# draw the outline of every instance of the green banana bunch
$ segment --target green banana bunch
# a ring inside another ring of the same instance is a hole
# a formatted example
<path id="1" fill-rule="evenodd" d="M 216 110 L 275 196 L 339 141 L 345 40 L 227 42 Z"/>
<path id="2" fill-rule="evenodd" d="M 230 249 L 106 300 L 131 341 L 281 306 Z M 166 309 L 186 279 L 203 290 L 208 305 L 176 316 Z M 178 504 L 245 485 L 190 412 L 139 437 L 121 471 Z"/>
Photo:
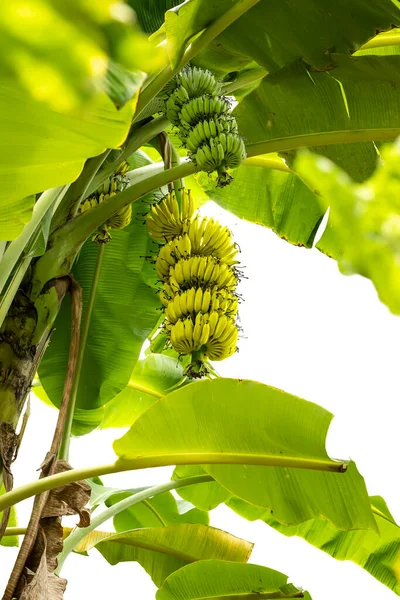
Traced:
<path id="1" fill-rule="evenodd" d="M 165 313 L 164 329 L 169 343 L 179 354 L 201 356 L 201 359 L 222 360 L 233 354 L 236 350 L 238 331 L 236 320 L 238 309 L 238 298 L 235 292 L 238 281 L 237 260 L 235 260 L 238 250 L 230 231 L 212 218 L 202 217 L 194 213 L 194 206 L 189 191 L 183 193 L 182 206 L 179 206 L 174 193 L 170 193 L 158 204 L 152 206 L 147 218 L 150 236 L 165 242 L 160 248 L 155 263 L 157 275 L 163 286 L 159 294 Z"/>
<path id="2" fill-rule="evenodd" d="M 124 161 L 118 168 L 114 175 L 107 180 L 93 195 L 80 204 L 77 212 L 80 214 L 92 208 L 116 194 L 122 191 L 126 188 L 128 182 L 125 175 L 129 168 L 128 162 Z M 98 243 L 105 243 L 109 242 L 111 238 L 110 229 L 123 229 L 130 223 L 132 215 L 132 208 L 130 204 L 121 209 L 113 215 L 101 226 L 93 237 L 92 240 Z"/>
<path id="3" fill-rule="evenodd" d="M 217 119 L 209 120 L 204 120 L 200 122 L 193 128 L 191 130 L 188 135 L 184 137 L 185 144 L 190 152 L 195 153 L 199 147 L 205 143 L 208 139 L 217 137 L 221 134 L 238 134 L 238 129 L 236 121 L 233 117 L 224 115 L 223 115 Z"/>
<path id="4" fill-rule="evenodd" d="M 227 185 L 232 179 L 227 171 L 239 166 L 246 156 L 244 141 L 239 137 L 237 124 L 235 119 L 230 113 L 230 104 L 228 100 L 221 96 L 221 86 L 210 71 L 187 67 L 165 87 L 164 92 L 167 96 L 165 107 L 166 116 L 179 130 L 179 136 L 183 144 L 187 148 L 192 159 L 201 170 L 208 172 L 218 171 L 218 185 Z"/>

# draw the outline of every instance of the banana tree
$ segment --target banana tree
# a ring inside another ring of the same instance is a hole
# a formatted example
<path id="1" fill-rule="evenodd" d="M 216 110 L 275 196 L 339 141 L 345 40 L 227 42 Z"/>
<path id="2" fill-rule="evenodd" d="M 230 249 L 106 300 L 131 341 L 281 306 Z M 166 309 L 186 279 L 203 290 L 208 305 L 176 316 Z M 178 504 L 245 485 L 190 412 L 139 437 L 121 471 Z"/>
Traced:
<path id="1" fill-rule="evenodd" d="M 217 377 L 214 363 L 235 353 L 238 337 L 236 286 L 241 275 L 239 247 L 226 227 L 197 213 L 203 201 L 212 199 L 238 216 L 272 229 L 289 243 L 311 249 L 328 208 L 329 221 L 317 247 L 338 261 L 342 271 L 360 273 L 373 281 L 381 298 L 395 314 L 400 314 L 398 263 L 398 146 L 389 143 L 400 135 L 399 76 L 400 12 L 395 0 L 359 0 L 331 2 L 304 0 L 297 3 L 260 0 L 187 1 L 183 3 L 131 1 L 138 20 L 128 5 L 74 0 L 65 8 L 50 0 L 19 2 L 2 14 L 3 42 L 7 60 L 0 81 L 0 116 L 3 134 L 0 158 L 4 184 L 0 199 L 0 388 L 1 536 L 5 545 L 24 537 L 3 598 L 62 598 L 66 583 L 59 573 L 69 554 L 96 547 L 111 564 L 124 560 L 139 561 L 158 587 L 158 600 L 206 598 L 311 598 L 276 571 L 247 563 L 252 549 L 249 543 L 209 526 L 208 511 L 223 502 L 248 520 L 260 519 L 286 535 L 299 535 L 337 558 L 353 560 L 400 596 L 397 562 L 400 549 L 400 532 L 382 498 L 368 496 L 364 481 L 353 461 L 330 459 L 324 446 L 332 414 L 321 407 L 263 384 Z M 29 414 L 26 401 L 33 386 L 40 397 L 59 408 L 58 423 L 39 479 L 13 490 L 12 468 Z M 130 427 L 115 444 L 116 462 L 73 469 L 68 464 L 70 436 L 87 434 L 97 427 Z M 101 475 L 167 465 L 176 466 L 171 482 L 140 490 L 108 489 L 98 479 Z M 13 526 L 16 503 L 35 495 L 32 517 L 26 529 Z M 74 530 L 61 527 L 64 514 L 80 514 L 80 523 Z M 182 514 L 170 491 L 176 489 L 192 508 Z M 114 517 L 115 534 L 98 529 Z M 94 514 L 91 520 L 86 506 L 89 498 Z"/>

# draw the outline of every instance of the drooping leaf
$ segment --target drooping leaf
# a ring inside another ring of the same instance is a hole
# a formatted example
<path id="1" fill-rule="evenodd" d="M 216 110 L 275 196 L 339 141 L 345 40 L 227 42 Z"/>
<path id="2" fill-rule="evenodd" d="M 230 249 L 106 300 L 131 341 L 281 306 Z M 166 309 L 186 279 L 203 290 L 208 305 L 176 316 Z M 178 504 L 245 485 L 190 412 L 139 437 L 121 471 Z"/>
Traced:
<path id="1" fill-rule="evenodd" d="M 255 464 L 279 464 L 279 460 L 293 458 L 326 461 L 333 468 L 325 449 L 325 440 L 332 414 L 319 406 L 265 385 L 254 382 L 221 378 L 193 383 L 166 396 L 139 417 L 127 434 L 114 443 L 115 452 L 123 459 L 147 458 L 169 456 L 172 464 L 205 463 L 205 468 L 219 483 L 233 494 L 259 506 L 272 508 L 281 522 L 291 524 L 300 523 L 322 515 L 341 529 L 366 529 L 375 527 L 363 479 L 352 461 L 345 473 L 287 467 L 255 466 Z"/>
<path id="2" fill-rule="evenodd" d="M 334 54 L 336 67 L 327 72 L 311 72 L 300 60 L 265 78 L 258 88 L 239 103 L 234 112 L 238 122 L 241 134 L 245 137 L 248 150 L 251 155 L 273 151 L 285 151 L 303 146 L 317 147 L 319 151 L 343 166 L 354 180 L 361 181 L 372 174 L 376 166 L 377 155 L 371 141 L 364 141 L 393 138 L 400 133 L 400 104 L 398 91 L 400 87 L 399 56 L 365 56 L 349 58 L 343 55 Z M 343 147 L 343 142 L 351 143 L 351 147 Z"/>
<path id="3" fill-rule="evenodd" d="M 23 224 L 29 220 L 28 208 L 33 208 L 32 200 L 20 200 L 37 192 L 73 181 L 79 174 L 86 159 L 99 154 L 109 147 L 117 147 L 123 142 L 128 131 L 133 113 L 132 103 L 128 103 L 121 111 L 117 110 L 105 94 L 98 94 L 82 109 L 71 112 L 67 115 L 47 107 L 43 104 L 33 100 L 25 92 L 16 86 L 3 81 L 0 85 L 0 127 L 2 132 L 0 144 L 0 175 L 2 183 L 0 195 L 0 214 L 9 211 L 8 220 L 0 222 L 0 239 L 14 240 L 21 232 Z"/>
<path id="4" fill-rule="evenodd" d="M 200 485 L 195 485 L 179 488 L 176 492 L 184 499 L 192 503 L 201 510 L 206 511 L 210 511 L 220 504 L 228 501 L 232 494 L 217 482 L 211 482 L 203 483 Z M 178 480 L 182 478 L 205 474 L 204 470 L 201 466 L 195 465 L 180 465 L 175 468 L 172 479 Z"/>
<path id="5" fill-rule="evenodd" d="M 325 207 L 330 206 L 328 228 L 317 245 L 319 249 L 336 259 L 342 272 L 346 274 L 357 273 L 371 279 L 382 301 L 396 314 L 400 314 L 400 273 L 398 261 L 398 254 L 400 247 L 400 171 L 399 167 L 400 149 L 397 143 L 382 149 L 383 164 L 364 185 L 358 185 L 353 182 L 341 171 L 331 163 L 310 154 L 300 156 L 296 164 L 303 177 L 312 185 L 318 185 L 321 193 L 321 202 Z"/>
<path id="6" fill-rule="evenodd" d="M 390 29 L 392 25 L 400 24 L 399 10 L 391 0 L 353 0 L 350 12 L 347 0 L 330 1 L 320 0 L 300 0 L 294 4 L 288 0 L 277 2 L 262 0 L 227 28 L 217 39 L 221 56 L 232 48 L 250 61 L 255 60 L 271 72 L 289 63 L 299 57 L 317 69 L 321 70 L 331 66 L 331 52 L 352 53 L 380 30 Z M 190 0 L 166 14 L 166 30 L 170 59 L 173 65 L 178 64 L 185 49 L 195 35 L 207 27 L 230 9 L 234 3 L 230 0 L 221 0 L 217 3 L 206 0 Z"/>
<path id="7" fill-rule="evenodd" d="M 223 531 L 205 525 L 197 524 L 182 523 L 163 527 L 138 529 L 115 534 L 94 530 L 74 549 L 78 552 L 86 552 L 95 546 L 110 564 L 115 564 L 125 561 L 137 561 L 149 574 L 157 586 L 161 585 L 168 575 L 189 563 L 206 559 L 218 559 L 239 562 L 247 562 L 252 549 L 252 544 Z"/>
<path id="8" fill-rule="evenodd" d="M 323 216 L 323 210 L 315 193 L 294 173 L 271 169 L 266 160 L 266 167 L 242 165 L 236 170 L 233 181 L 225 188 L 217 187 L 206 174 L 200 174 L 197 178 L 204 188 L 209 197 L 221 206 L 240 217 L 272 229 L 281 237 L 294 244 L 308 247 L 312 246 L 315 234 Z"/>
<path id="9" fill-rule="evenodd" d="M 308 542 L 339 560 L 350 560 L 362 567 L 378 580 L 400 595 L 400 576 L 398 568 L 400 557 L 400 529 L 393 519 L 383 499 L 377 495 L 370 498 L 372 508 L 379 533 L 371 531 L 354 531 L 344 532 L 337 529 L 330 523 L 322 519 L 314 519 L 297 526 L 291 526 L 283 525 L 276 520 L 271 512 L 248 504 L 237 498 L 232 498 L 228 501 L 228 505 L 241 516 L 249 520 L 261 520 L 285 535 L 302 537 Z"/>
<path id="10" fill-rule="evenodd" d="M 289 598 L 300 597 L 311 600 L 310 594 L 303 592 L 288 582 L 287 576 L 269 568 L 253 564 L 244 564 L 218 560 L 207 560 L 188 565 L 169 576 L 156 594 L 156 600 L 211 600 L 212 598 L 224 600 L 234 599 L 250 600 L 258 598 Z"/>
<path id="11" fill-rule="evenodd" d="M 133 204 L 132 222 L 124 229 L 112 231 L 112 239 L 105 249 L 85 352 L 77 399 L 77 408 L 95 409 L 112 399 L 127 385 L 144 341 L 152 330 L 159 317 L 159 301 L 155 288 L 156 282 L 153 266 L 144 258 L 152 252 L 153 244 L 139 214 L 148 210 L 148 197 Z M 40 365 L 39 376 L 44 389 L 54 404 L 59 407 L 61 398 L 68 354 L 70 323 L 70 308 L 68 302 L 64 302 L 57 318 L 50 351 L 46 353 Z M 74 276 L 84 289 L 84 315 L 91 286 L 98 249 L 89 239 L 83 247 L 73 268 Z M 86 415 L 90 419 L 86 431 L 90 430 L 91 415 Z M 95 426 L 100 422 L 95 414 Z"/>
<path id="12" fill-rule="evenodd" d="M 114 518 L 114 527 L 117 532 L 121 532 L 133 529 L 147 527 L 156 527 L 172 525 L 179 523 L 188 523 L 208 525 L 209 521 L 208 513 L 189 505 L 188 510 L 182 513 L 179 512 L 177 502 L 171 492 L 165 492 L 120 512 Z M 111 505 L 129 496 L 129 494 L 115 494 L 107 499 L 107 505 Z"/>

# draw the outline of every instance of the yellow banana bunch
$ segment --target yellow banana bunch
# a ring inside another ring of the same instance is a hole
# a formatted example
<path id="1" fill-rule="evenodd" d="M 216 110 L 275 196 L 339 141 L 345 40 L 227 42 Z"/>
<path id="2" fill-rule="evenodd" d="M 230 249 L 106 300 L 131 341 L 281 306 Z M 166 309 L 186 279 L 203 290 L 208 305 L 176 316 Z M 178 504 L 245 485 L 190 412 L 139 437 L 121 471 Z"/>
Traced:
<path id="1" fill-rule="evenodd" d="M 236 244 L 232 241 L 232 235 L 228 227 L 223 227 L 216 221 L 213 218 L 209 219 L 207 217 L 201 218 L 197 216 L 187 227 L 187 234 L 191 244 L 192 254 L 205 256 L 212 255 L 228 265 L 232 265 L 236 263 L 235 258 L 238 252 Z"/>
<path id="2" fill-rule="evenodd" d="M 175 323 L 180 319 L 189 316 L 194 316 L 198 313 L 216 312 L 218 314 L 225 314 L 233 318 L 237 314 L 238 304 L 237 297 L 232 293 L 224 289 L 201 288 L 191 287 L 191 288 L 179 294 L 177 294 L 169 300 L 165 293 L 161 294 L 163 303 L 166 308 L 165 312 L 165 316 L 168 323 Z"/>
<path id="3" fill-rule="evenodd" d="M 78 215 L 92 208 L 116 194 L 124 190 L 127 184 L 127 180 L 125 174 L 129 169 L 128 161 L 124 161 L 118 168 L 114 175 L 107 180 L 93 195 L 82 202 L 78 209 Z M 101 226 L 92 239 L 98 243 L 107 243 L 111 238 L 110 229 L 123 229 L 130 223 L 132 215 L 132 208 L 130 204 L 121 209 L 113 215 Z"/>
<path id="4" fill-rule="evenodd" d="M 174 191 L 169 194 L 159 203 L 152 206 L 150 211 L 147 216 L 147 224 L 150 235 L 156 240 L 164 242 L 182 234 L 187 223 L 190 222 L 194 212 L 194 203 L 188 190 L 182 190 L 182 206 L 180 207 L 176 200 Z"/>
<path id="5" fill-rule="evenodd" d="M 185 235 L 175 237 L 161 248 L 156 259 L 156 271 L 158 276 L 161 281 L 166 281 L 169 277 L 170 270 L 171 266 L 174 266 L 177 261 L 182 258 L 188 258 L 191 254 L 191 244 L 188 234 L 183 234 Z"/>
<path id="6" fill-rule="evenodd" d="M 238 308 L 238 298 L 235 292 L 238 281 L 238 272 L 235 266 L 238 250 L 227 227 L 222 227 L 215 219 L 194 215 L 194 206 L 189 192 L 184 191 L 182 205 L 179 205 L 174 193 L 169 194 L 159 204 L 152 207 L 147 219 L 150 235 L 165 242 L 160 247 L 155 263 L 157 275 L 163 285 L 159 295 L 165 311 L 164 329 L 170 344 L 180 355 L 194 355 L 197 359 L 222 360 L 232 355 L 236 350 L 238 331 L 236 320 Z"/>

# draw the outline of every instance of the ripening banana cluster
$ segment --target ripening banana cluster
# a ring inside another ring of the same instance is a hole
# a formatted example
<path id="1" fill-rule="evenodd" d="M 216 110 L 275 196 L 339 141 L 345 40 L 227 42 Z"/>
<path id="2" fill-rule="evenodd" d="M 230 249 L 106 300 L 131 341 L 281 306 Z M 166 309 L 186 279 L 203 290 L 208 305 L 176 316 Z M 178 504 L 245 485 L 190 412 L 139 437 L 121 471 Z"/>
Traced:
<path id="1" fill-rule="evenodd" d="M 185 69 L 171 81 L 165 91 L 168 96 L 166 103 L 166 114 L 171 123 L 178 127 L 180 139 L 188 151 L 191 158 L 201 170 L 208 172 L 218 171 L 218 185 L 226 185 L 231 179 L 228 170 L 239 166 L 246 156 L 244 142 L 238 134 L 238 127 L 235 119 L 230 113 L 230 102 L 221 95 L 221 85 L 210 71 L 194 67 Z"/>
<path id="2" fill-rule="evenodd" d="M 118 168 L 114 174 L 91 196 L 81 203 L 78 209 L 78 215 L 89 210 L 110 197 L 124 190 L 127 185 L 127 178 L 124 176 L 129 169 L 128 161 L 124 161 Z M 131 203 L 114 214 L 101 226 L 93 237 L 93 241 L 100 243 L 105 243 L 109 242 L 111 238 L 110 229 L 123 229 L 130 223 L 132 215 L 132 210 Z"/>
<path id="3" fill-rule="evenodd" d="M 173 191 L 159 203 L 152 206 L 147 216 L 147 224 L 151 238 L 164 244 L 160 247 L 155 263 L 157 275 L 162 283 L 160 298 L 165 310 L 165 329 L 172 347 L 181 355 L 199 353 L 203 358 L 215 361 L 222 360 L 232 355 L 236 350 L 238 331 L 236 320 L 238 308 L 238 299 L 235 291 L 238 281 L 237 262 L 236 258 L 238 251 L 230 231 L 211 218 L 203 217 L 197 214 L 189 191 L 182 189 L 180 206 Z"/>

